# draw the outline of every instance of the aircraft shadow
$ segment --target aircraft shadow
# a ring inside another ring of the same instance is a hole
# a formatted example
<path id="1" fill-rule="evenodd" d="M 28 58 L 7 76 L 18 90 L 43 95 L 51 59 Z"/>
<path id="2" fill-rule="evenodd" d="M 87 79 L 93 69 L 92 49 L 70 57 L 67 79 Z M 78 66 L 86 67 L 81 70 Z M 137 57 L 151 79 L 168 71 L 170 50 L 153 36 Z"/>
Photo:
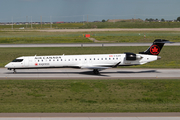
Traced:
<path id="1" fill-rule="evenodd" d="M 124 74 L 133 73 L 161 73 L 156 70 L 147 70 L 145 71 L 117 71 L 117 73 L 126 73 Z"/>
<path id="2" fill-rule="evenodd" d="M 104 76 L 109 77 L 111 76 L 106 75 L 102 75 L 105 73 L 103 72 L 101 73 L 100 71 L 100 74 L 95 74 L 91 71 L 87 71 L 85 72 L 80 72 L 79 74 L 89 75 L 96 76 Z"/>
<path id="3" fill-rule="evenodd" d="M 19 74 L 19 75 L 22 74 L 77 74 L 86 75 L 99 76 L 109 76 L 107 75 L 102 75 L 101 73 L 96 75 L 97 74 L 95 74 L 91 71 L 87 71 L 85 72 L 16 72 L 15 74 Z M 7 72 L 4 74 L 14 74 L 13 72 Z"/>
<path id="4" fill-rule="evenodd" d="M 98 76 L 105 76 L 109 77 L 110 76 L 105 74 L 118 74 L 116 73 L 125 74 L 130 74 L 135 73 L 133 74 L 142 73 L 161 73 L 155 70 L 148 70 L 142 71 L 144 70 L 141 71 L 116 71 L 112 72 L 100 71 L 100 74 L 95 75 L 97 74 L 95 74 L 91 71 L 77 72 L 20 72 L 16 71 L 18 72 L 16 73 L 15 74 L 77 74 L 85 75 Z M 11 72 L 7 72 L 4 74 L 13 74 L 15 73 Z"/>

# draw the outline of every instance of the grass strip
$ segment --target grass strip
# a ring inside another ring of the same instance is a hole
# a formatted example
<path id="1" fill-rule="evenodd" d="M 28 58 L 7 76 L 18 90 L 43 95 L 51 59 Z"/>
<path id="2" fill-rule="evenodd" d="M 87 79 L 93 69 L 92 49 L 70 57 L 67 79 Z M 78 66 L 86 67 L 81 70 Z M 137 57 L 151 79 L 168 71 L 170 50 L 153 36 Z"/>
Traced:
<path id="1" fill-rule="evenodd" d="M 87 23 L 79 28 L 180 28 L 178 27 L 180 24 L 179 22 L 130 22 L 132 21 L 128 22 L 123 21 L 121 22 L 91 22 Z"/>
<path id="2" fill-rule="evenodd" d="M 4 112 L 8 113 L 13 112 L 17 113 L 36 112 L 180 112 L 180 80 L 136 80 L 109 80 L 0 80 L 0 113 Z"/>
<path id="3" fill-rule="evenodd" d="M 90 41 L 88 38 L 83 37 L 86 35 L 84 34 L 90 34 L 92 38 L 94 38 L 98 40 L 100 42 L 136 42 L 152 42 L 156 39 L 165 39 L 169 40 L 173 42 L 180 42 L 180 36 L 179 32 L 168 32 L 162 31 L 164 32 L 158 31 L 134 31 L 135 32 L 129 31 L 125 31 L 127 32 L 122 31 L 116 32 L 118 31 L 112 32 L 72 32 L 48 32 L 22 31 L 0 31 L 0 44 L 23 44 L 36 43 L 34 44 L 41 43 L 91 43 L 94 41 Z M 146 36 L 145 38 L 143 37 Z"/>
<path id="4" fill-rule="evenodd" d="M 13 29 L 15 29 L 17 30 L 24 27 L 24 29 L 72 29 L 87 28 L 178 28 L 180 25 L 180 23 L 178 22 L 147 22 L 141 21 L 143 22 L 126 21 L 121 21 L 123 22 L 97 22 L 79 23 L 68 23 L 56 24 L 52 24 L 52 26 L 49 24 L 42 24 L 42 27 L 41 24 L 36 25 L 34 24 L 33 23 L 32 28 L 31 28 L 31 24 L 25 25 L 27 24 L 21 25 L 13 25 Z M 12 29 L 12 25 L 0 25 L 0 29 Z"/>

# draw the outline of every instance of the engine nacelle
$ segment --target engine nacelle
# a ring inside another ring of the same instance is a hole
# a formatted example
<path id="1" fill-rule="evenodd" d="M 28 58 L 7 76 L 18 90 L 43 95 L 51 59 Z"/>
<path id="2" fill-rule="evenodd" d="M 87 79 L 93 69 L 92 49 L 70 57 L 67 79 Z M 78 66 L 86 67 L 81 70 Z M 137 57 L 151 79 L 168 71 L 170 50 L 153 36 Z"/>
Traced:
<path id="1" fill-rule="evenodd" d="M 136 60 L 137 56 L 136 58 L 136 54 L 132 53 L 125 53 L 126 55 L 126 60 L 131 60 L 129 61 Z"/>

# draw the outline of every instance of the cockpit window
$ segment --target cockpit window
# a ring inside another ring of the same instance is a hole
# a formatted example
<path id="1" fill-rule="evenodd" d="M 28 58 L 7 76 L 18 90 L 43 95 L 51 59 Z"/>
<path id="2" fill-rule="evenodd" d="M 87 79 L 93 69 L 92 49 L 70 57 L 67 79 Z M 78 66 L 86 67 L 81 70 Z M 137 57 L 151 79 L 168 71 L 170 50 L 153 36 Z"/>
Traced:
<path id="1" fill-rule="evenodd" d="M 22 59 L 15 59 L 11 62 L 22 62 L 24 60 Z"/>

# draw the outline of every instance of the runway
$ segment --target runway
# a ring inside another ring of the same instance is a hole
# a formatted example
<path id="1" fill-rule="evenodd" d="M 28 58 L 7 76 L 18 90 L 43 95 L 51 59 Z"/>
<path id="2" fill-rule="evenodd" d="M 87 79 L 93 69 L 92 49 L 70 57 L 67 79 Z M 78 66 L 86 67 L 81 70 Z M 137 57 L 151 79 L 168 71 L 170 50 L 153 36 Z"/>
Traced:
<path id="1" fill-rule="evenodd" d="M 180 117 L 180 112 L 158 112 L 160 113 L 152 112 L 147 113 L 149 112 L 145 113 L 0 113 L 0 117 Z"/>
<path id="2" fill-rule="evenodd" d="M 35 31 L 48 32 L 89 32 L 104 31 L 180 31 L 180 28 L 109 28 L 103 29 L 100 28 L 96 29 L 49 29 L 41 30 L 37 30 Z M 28 31 L 33 31 L 31 30 L 25 30 Z"/>
<path id="3" fill-rule="evenodd" d="M 0 44 L 0 47 L 3 47 L 1 48 L 6 47 L 104 47 L 108 46 L 106 47 L 110 46 L 112 47 L 113 46 L 149 46 L 153 43 L 73 43 L 75 44 L 71 43 L 73 44 Z M 180 42 L 176 42 L 176 43 L 169 44 L 165 44 L 165 46 L 180 46 Z"/>
<path id="4" fill-rule="evenodd" d="M 180 118 L 180 114 L 179 112 L 175 113 L 174 112 L 172 113 L 0 113 L 0 120 L 36 120 L 179 120 Z"/>
<path id="5" fill-rule="evenodd" d="M 100 70 L 100 75 L 94 75 L 92 71 L 93 70 L 83 69 L 73 69 L 69 68 L 55 69 L 23 69 L 17 70 L 17 74 L 13 74 L 13 71 L 10 71 L 4 68 L 0 68 L 0 78 L 1 80 L 5 79 L 9 80 L 10 79 L 86 79 L 84 80 L 89 79 L 180 79 L 180 69 L 140 69 L 116 68 L 108 69 L 101 71 Z"/>

